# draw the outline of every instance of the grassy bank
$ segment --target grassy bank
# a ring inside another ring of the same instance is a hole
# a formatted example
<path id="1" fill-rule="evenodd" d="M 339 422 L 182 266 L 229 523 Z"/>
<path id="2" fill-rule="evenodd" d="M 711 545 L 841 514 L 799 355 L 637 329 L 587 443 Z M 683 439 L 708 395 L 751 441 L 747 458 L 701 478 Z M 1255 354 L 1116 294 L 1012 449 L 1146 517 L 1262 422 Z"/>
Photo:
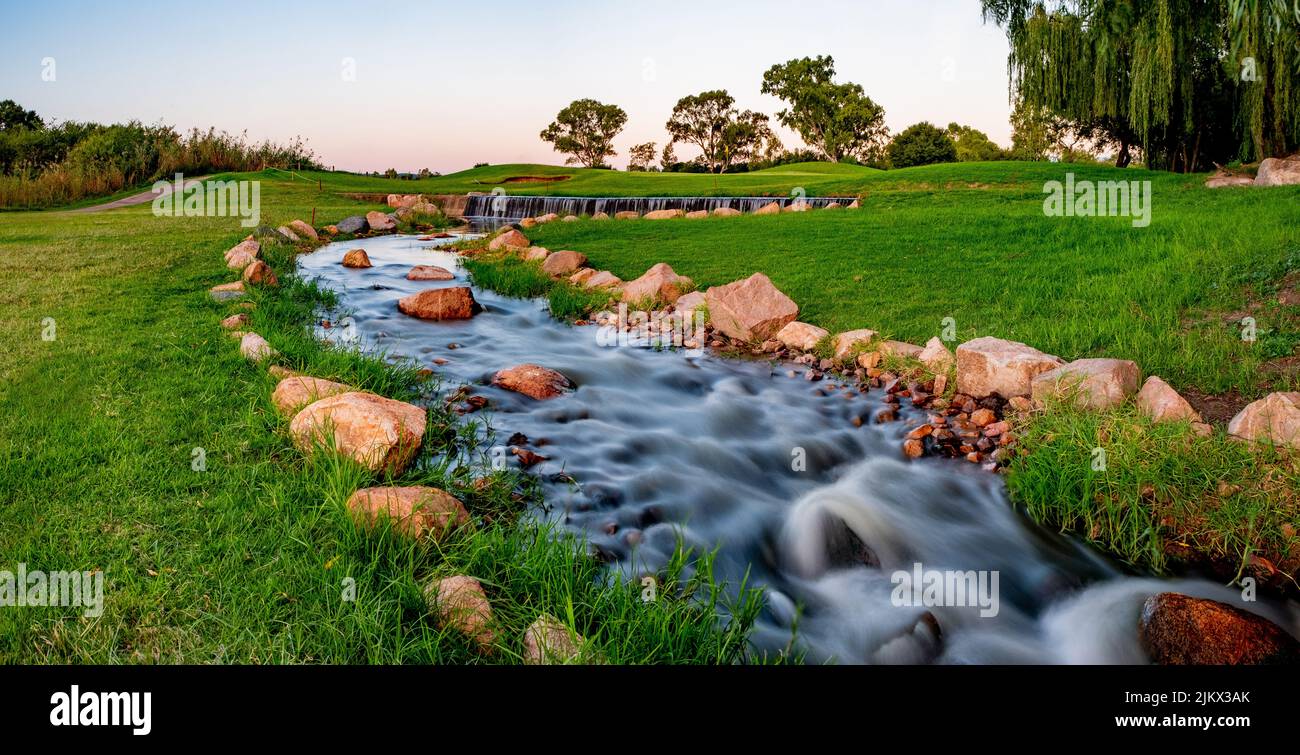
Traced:
<path id="1" fill-rule="evenodd" d="M 220 255 L 246 233 L 230 218 L 154 218 L 146 206 L 101 214 L 8 213 L 0 217 L 0 326 L 12 335 L 0 358 L 0 465 L 5 489 L 0 569 L 103 571 L 106 575 L 104 615 L 88 619 L 80 609 L 32 607 L 0 609 L 0 662 L 309 662 L 445 663 L 518 660 L 523 628 L 542 612 L 550 612 L 588 637 L 593 651 L 610 662 L 729 662 L 741 657 L 753 600 L 737 607 L 736 620 L 719 630 L 711 618 L 719 596 L 706 567 L 650 603 L 641 602 L 640 586 L 609 585 L 600 566 L 568 544 L 515 521 L 533 493 L 525 477 L 480 465 L 452 475 L 444 461 L 453 455 L 477 459 L 471 428 L 434 409 L 425 441 L 428 464 L 401 477 L 400 484 L 437 484 L 463 499 L 479 526 L 439 547 L 412 545 L 386 533 L 359 534 L 342 505 L 355 488 L 380 481 L 355 466 L 321 457 L 309 461 L 293 448 L 269 400 L 274 379 L 239 356 L 236 343 L 216 326 L 221 317 L 242 309 L 210 301 L 205 290 L 233 278 Z M 289 249 L 267 253 L 285 284 L 280 291 L 253 293 L 252 328 L 273 343 L 286 365 L 403 400 L 427 395 L 431 387 L 414 369 L 394 368 L 380 359 L 325 348 L 306 329 L 315 306 L 330 303 L 327 295 L 289 279 Z M 493 658 L 483 659 L 458 635 L 444 633 L 427 617 L 420 587 L 427 578 L 452 573 L 469 573 L 481 579 L 498 615 L 501 641 Z M 274 225 L 296 218 L 336 219 L 369 208 L 301 182 L 267 181 L 262 190 L 262 220 Z"/>

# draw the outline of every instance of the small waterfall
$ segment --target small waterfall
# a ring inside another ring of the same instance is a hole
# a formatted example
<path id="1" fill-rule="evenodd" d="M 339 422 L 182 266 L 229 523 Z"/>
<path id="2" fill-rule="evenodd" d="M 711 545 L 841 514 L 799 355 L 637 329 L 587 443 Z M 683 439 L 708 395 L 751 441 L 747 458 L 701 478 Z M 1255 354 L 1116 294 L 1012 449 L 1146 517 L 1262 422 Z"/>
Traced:
<path id="1" fill-rule="evenodd" d="M 554 213 L 558 215 L 593 215 L 602 211 L 611 216 L 618 212 L 633 211 L 642 214 L 655 210 L 678 209 L 688 212 L 721 208 L 729 208 L 748 213 L 774 201 L 784 207 L 794 202 L 804 201 L 813 209 L 822 208 L 833 202 L 848 203 L 852 198 L 834 197 L 700 197 L 579 197 L 473 194 L 468 196 L 463 215 L 468 218 L 488 218 L 504 220 L 514 220 Z"/>

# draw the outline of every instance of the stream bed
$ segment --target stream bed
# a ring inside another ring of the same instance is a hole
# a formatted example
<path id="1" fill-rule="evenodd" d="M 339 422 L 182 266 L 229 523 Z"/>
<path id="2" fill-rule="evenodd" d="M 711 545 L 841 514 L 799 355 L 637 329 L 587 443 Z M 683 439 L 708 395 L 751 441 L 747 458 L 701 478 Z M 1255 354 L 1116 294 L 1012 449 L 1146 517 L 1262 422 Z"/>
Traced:
<path id="1" fill-rule="evenodd" d="M 500 442 L 516 432 L 528 436 L 530 449 L 549 458 L 528 470 L 541 478 L 548 509 L 536 511 L 582 534 L 601 555 L 629 578 L 663 567 L 679 539 L 704 552 L 717 548 L 716 575 L 734 586 L 744 579 L 765 591 L 766 604 L 752 636 L 757 649 L 777 653 L 794 642 L 810 663 L 1147 663 L 1137 633 L 1140 605 L 1150 594 L 1170 590 L 1228 602 L 1259 613 L 1296 633 L 1300 623 L 1295 604 L 1242 603 L 1239 590 L 1199 579 L 1170 580 L 1128 575 L 1081 543 L 1034 526 L 1008 502 L 1001 477 L 963 461 L 941 459 L 905 460 L 899 450 L 913 410 L 902 410 L 899 422 L 873 424 L 884 391 L 861 393 L 832 379 L 805 381 L 802 367 L 629 345 L 605 345 L 596 326 L 575 327 L 553 320 L 540 300 L 513 299 L 475 288 L 482 312 L 467 321 L 427 322 L 397 311 L 397 299 L 430 287 L 468 284 L 457 255 L 437 248 L 454 240 L 417 241 L 415 236 L 386 236 L 327 245 L 298 259 L 300 274 L 335 291 L 351 320 L 320 335 L 353 338 L 360 347 L 414 360 L 439 372 L 447 389 L 468 383 L 490 403 L 480 416 L 490 421 Z M 525 362 L 560 370 L 578 386 L 567 396 L 541 402 L 488 384 L 494 372 Z M 415 264 L 438 265 L 456 273 L 454 282 L 406 281 L 405 274 Z M 365 248 L 374 267 L 354 270 L 340 265 L 345 250 Z"/>

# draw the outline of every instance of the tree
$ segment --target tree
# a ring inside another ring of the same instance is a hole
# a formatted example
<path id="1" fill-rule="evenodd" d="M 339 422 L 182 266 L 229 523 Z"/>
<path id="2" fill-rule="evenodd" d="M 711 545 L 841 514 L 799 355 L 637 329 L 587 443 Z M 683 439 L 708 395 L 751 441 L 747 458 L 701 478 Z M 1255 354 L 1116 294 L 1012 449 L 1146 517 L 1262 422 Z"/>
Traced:
<path id="1" fill-rule="evenodd" d="M 947 134 L 954 143 L 958 162 L 983 161 L 993 161 L 1006 159 L 1006 153 L 983 132 L 968 126 L 963 126 L 953 122 L 948 125 Z"/>
<path id="2" fill-rule="evenodd" d="M 21 128 L 39 130 L 44 128 L 45 124 L 35 111 L 24 109 L 11 98 L 0 102 L 0 132 Z"/>
<path id="3" fill-rule="evenodd" d="M 725 90 L 713 90 L 681 98 L 676 104 L 665 127 L 672 138 L 670 144 L 680 142 L 692 144 L 700 148 L 702 161 L 714 172 L 721 173 L 734 163 L 747 160 L 759 152 L 776 137 L 770 128 L 766 115 L 747 110 L 740 113 L 734 106 L 734 98 Z"/>
<path id="4" fill-rule="evenodd" d="M 955 162 L 957 158 L 957 150 L 955 144 L 945 131 L 928 122 L 920 122 L 909 127 L 895 137 L 888 146 L 888 154 L 893 167 L 900 168 L 946 162 Z"/>
<path id="5" fill-rule="evenodd" d="M 603 167 L 605 158 L 616 154 L 613 148 L 613 139 L 621 131 L 627 120 L 627 113 L 617 106 L 604 104 L 592 99 L 581 99 L 575 101 L 559 112 L 555 121 L 540 133 L 540 138 L 553 144 L 555 151 L 570 155 L 566 160 L 566 164 L 580 164 L 589 168 Z"/>
<path id="6" fill-rule="evenodd" d="M 395 179 L 398 177 L 398 173 L 395 168 L 390 168 L 385 171 L 384 177 L 390 179 Z"/>
<path id="7" fill-rule="evenodd" d="M 832 80 L 835 74 L 833 57 L 820 56 L 814 59 L 803 58 L 772 66 L 763 75 L 762 93 L 776 96 L 788 104 L 789 108 L 776 114 L 784 126 L 797 132 L 807 144 L 822 153 L 825 158 L 835 163 L 848 157 L 864 162 L 877 159 L 888 137 L 888 131 L 884 122 L 884 109 L 868 98 L 860 85 L 852 83 L 835 84 Z"/>
<path id="8" fill-rule="evenodd" d="M 644 172 L 649 170 L 657 155 L 656 144 L 652 142 L 635 145 L 629 149 L 629 158 L 628 171 L 637 171 Z"/>
<path id="9" fill-rule="evenodd" d="M 1011 96 L 1066 120 L 1077 133 L 1090 135 L 1099 145 L 1116 145 L 1116 166 L 1126 166 L 1139 148 L 1149 167 L 1191 171 L 1237 156 L 1247 160 L 1286 153 L 1300 143 L 1300 47 L 1294 42 L 1300 31 L 1300 16 L 1287 0 L 1191 0 L 1148 2 L 1110 0 L 982 0 L 984 18 L 1005 26 L 1010 44 Z"/>
<path id="10" fill-rule="evenodd" d="M 671 167 L 678 162 L 673 146 L 671 141 L 663 147 L 660 159 L 660 166 L 663 171 L 669 171 Z"/>

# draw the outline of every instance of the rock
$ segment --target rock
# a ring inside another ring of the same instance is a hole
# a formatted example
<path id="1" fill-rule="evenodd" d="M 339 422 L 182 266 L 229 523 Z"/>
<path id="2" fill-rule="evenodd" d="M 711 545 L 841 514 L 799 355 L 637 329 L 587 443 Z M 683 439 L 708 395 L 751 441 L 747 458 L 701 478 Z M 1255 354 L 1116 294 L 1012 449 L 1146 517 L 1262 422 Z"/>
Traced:
<path id="1" fill-rule="evenodd" d="M 481 585 L 476 579 L 466 576 L 453 576 L 430 582 L 424 589 L 427 604 L 437 619 L 440 626 L 460 632 L 476 644 L 481 652 L 488 653 L 492 651 L 496 636 L 492 627 L 493 619 L 491 606 Z"/>
<path id="2" fill-rule="evenodd" d="M 709 210 L 698 210 L 685 213 L 685 217 L 688 219 L 703 219 L 709 217 Z"/>
<path id="3" fill-rule="evenodd" d="M 728 207 L 719 207 L 712 210 L 711 214 L 716 217 L 732 217 L 745 214 L 740 210 Z"/>
<path id="4" fill-rule="evenodd" d="M 344 218 L 336 224 L 337 229 L 340 234 L 355 234 L 362 233 L 368 230 L 369 226 L 366 217 L 355 215 Z"/>
<path id="5" fill-rule="evenodd" d="M 524 229 L 529 229 L 534 227 L 538 225 L 536 219 L 529 217 L 530 218 L 525 218 L 519 221 L 519 226 Z"/>
<path id="6" fill-rule="evenodd" d="M 1004 398 L 1030 395 L 1033 377 L 1062 365 L 1064 361 L 1021 343 L 990 337 L 983 337 L 961 344 L 956 351 L 957 377 L 956 389 L 960 393 L 978 398 L 997 394 Z"/>
<path id="7" fill-rule="evenodd" d="M 574 386 L 572 382 L 560 372 L 535 364 L 524 364 L 498 371 L 491 380 L 492 384 L 505 389 L 523 394 L 537 400 L 544 400 L 561 396 Z"/>
<path id="8" fill-rule="evenodd" d="M 777 202 L 773 202 L 766 204 L 753 211 L 752 215 L 776 215 L 781 213 L 781 205 Z"/>
<path id="9" fill-rule="evenodd" d="M 373 266 L 371 261 L 367 253 L 364 249 L 358 248 L 350 250 L 344 254 L 341 264 L 346 267 L 353 268 L 369 268 Z"/>
<path id="10" fill-rule="evenodd" d="M 573 215 L 565 215 L 561 220 L 561 222 L 576 222 L 580 220 L 579 216 Z"/>
<path id="11" fill-rule="evenodd" d="M 891 355 L 905 358 L 918 359 L 924 348 L 909 343 L 892 340 L 882 342 L 877 349 L 884 355 L 889 356 Z"/>
<path id="12" fill-rule="evenodd" d="M 855 361 L 859 367 L 870 370 L 877 367 L 881 360 L 882 356 L 879 351 L 872 351 L 868 352 L 863 352 L 858 355 Z"/>
<path id="13" fill-rule="evenodd" d="M 906 457 L 915 459 L 921 457 L 924 453 L 924 444 L 923 440 L 910 438 L 904 441 L 903 450 Z"/>
<path id="14" fill-rule="evenodd" d="M 837 209 L 841 209 L 842 205 L 838 202 L 832 201 L 823 208 L 829 210 Z"/>
<path id="15" fill-rule="evenodd" d="M 525 664 L 534 665 L 558 665 L 572 663 L 580 657 L 582 648 L 585 643 L 584 638 L 572 632 L 558 620 L 548 614 L 542 614 L 525 630 L 523 659 Z"/>
<path id="16" fill-rule="evenodd" d="M 453 529 L 469 524 L 470 516 L 461 501 L 441 489 L 423 486 L 375 487 L 357 490 L 346 502 L 347 509 L 359 525 L 366 528 L 374 527 L 383 519 L 391 519 L 394 531 L 411 538 L 438 541 Z"/>
<path id="17" fill-rule="evenodd" d="M 255 363 L 259 363 L 275 355 L 275 351 L 266 340 L 256 333 L 247 333 L 242 336 L 240 343 L 240 353 L 247 359 Z"/>
<path id="18" fill-rule="evenodd" d="M 983 428 L 990 425 L 995 422 L 996 416 L 993 411 L 987 408 L 980 408 L 970 414 L 970 422 L 977 427 Z"/>
<path id="19" fill-rule="evenodd" d="M 840 360 L 845 358 L 857 345 L 866 345 L 876 338 L 877 333 L 869 329 L 858 329 L 840 333 L 835 336 L 833 343 L 835 359 Z"/>
<path id="20" fill-rule="evenodd" d="M 678 298 L 674 305 L 674 311 L 678 313 L 688 314 L 694 311 L 698 308 L 706 305 L 706 299 L 704 293 L 696 291 L 685 294 Z"/>
<path id="21" fill-rule="evenodd" d="M 366 212 L 365 220 L 370 230 L 376 232 L 383 232 L 395 230 L 396 224 L 391 217 L 384 213 L 376 211 Z"/>
<path id="22" fill-rule="evenodd" d="M 623 290 L 623 300 L 629 302 L 655 302 L 674 303 L 680 296 L 695 285 L 690 278 L 678 275 L 667 263 L 657 263 L 638 278 L 627 283 Z"/>
<path id="23" fill-rule="evenodd" d="M 272 269 L 264 262 L 260 260 L 256 260 L 244 268 L 241 278 L 246 283 L 254 285 L 277 286 L 279 281 Z"/>
<path id="24" fill-rule="evenodd" d="M 575 272 L 569 277 L 569 281 L 576 285 L 581 285 L 587 280 L 597 273 L 596 269 L 584 267 Z"/>
<path id="25" fill-rule="evenodd" d="M 608 271 L 599 271 L 587 278 L 582 285 L 586 288 L 592 289 L 601 288 L 614 288 L 622 285 L 623 281 L 612 273 Z"/>
<path id="26" fill-rule="evenodd" d="M 260 257 L 261 249 L 261 244 L 257 241 L 248 237 L 224 253 L 224 258 L 229 265 L 232 258 L 238 255 L 247 255 L 254 259 Z"/>
<path id="27" fill-rule="evenodd" d="M 224 301 L 230 299 L 238 298 L 244 295 L 245 289 L 242 281 L 237 281 L 229 283 L 222 284 L 212 287 L 209 292 L 211 297 L 217 301 Z"/>
<path id="28" fill-rule="evenodd" d="M 633 211 L 621 211 L 615 213 L 614 218 L 617 219 L 640 219 L 640 213 Z"/>
<path id="29" fill-rule="evenodd" d="M 271 401 L 282 415 L 291 417 L 303 407 L 320 399 L 355 390 L 351 387 L 340 383 L 308 376 L 293 376 L 281 380 L 273 391 Z"/>
<path id="30" fill-rule="evenodd" d="M 1169 592 L 1149 596 L 1144 603 L 1139 622 L 1141 642 L 1154 663 L 1165 665 L 1223 665 L 1300 664 L 1300 642 L 1269 620 L 1225 603 Z"/>
<path id="31" fill-rule="evenodd" d="M 1137 391 L 1141 371 L 1135 362 L 1127 360 L 1093 358 L 1077 360 L 1038 375 L 1031 380 L 1031 398 L 1036 401 L 1045 401 L 1050 398 L 1074 395 L 1077 405 L 1082 408 L 1107 409 L 1116 406 Z"/>
<path id="32" fill-rule="evenodd" d="M 846 206 L 846 209 L 860 209 L 860 202 L 858 199 L 854 199 L 851 203 Z"/>
<path id="33" fill-rule="evenodd" d="M 1136 398 L 1137 407 L 1153 420 L 1157 422 L 1184 421 L 1201 422 L 1201 417 L 1186 400 L 1159 377 L 1152 375 L 1144 383 Z"/>
<path id="34" fill-rule="evenodd" d="M 571 275 L 587 263 L 587 256 L 575 251 L 561 250 L 549 254 L 542 263 L 542 271 L 554 277 Z"/>
<path id="35" fill-rule="evenodd" d="M 1217 173 L 1207 179 L 1205 186 L 1208 188 L 1222 188 L 1227 187 L 1250 186 L 1255 185 L 1255 179 L 1248 176 Z"/>
<path id="36" fill-rule="evenodd" d="M 819 341 L 829 336 L 829 332 L 822 328 L 798 321 L 791 321 L 774 335 L 777 341 L 789 348 L 804 351 L 811 351 Z"/>
<path id="37" fill-rule="evenodd" d="M 939 337 L 931 337 L 917 356 L 918 360 L 928 369 L 932 372 L 939 374 L 947 373 L 954 362 L 953 354 Z"/>
<path id="38" fill-rule="evenodd" d="M 800 200 L 791 203 L 782 209 L 783 212 L 805 212 L 810 209 L 810 205 L 806 201 Z"/>
<path id="39" fill-rule="evenodd" d="M 244 313 L 239 313 L 225 318 L 220 322 L 220 326 L 225 329 L 232 330 L 244 327 L 249 323 L 250 319 L 248 314 Z"/>
<path id="40" fill-rule="evenodd" d="M 469 319 L 482 309 L 473 296 L 471 287 L 466 286 L 427 289 L 400 299 L 398 303 L 398 310 L 409 316 L 430 320 L 444 320 Z"/>
<path id="41" fill-rule="evenodd" d="M 441 208 L 434 204 L 427 202 L 420 202 L 410 207 L 411 212 L 416 215 L 429 216 L 435 217 L 442 214 Z"/>
<path id="42" fill-rule="evenodd" d="M 498 235 L 489 242 L 488 249 L 492 251 L 500 250 L 507 247 L 528 248 L 531 244 L 528 238 L 518 230 L 511 228 L 505 232 Z"/>
<path id="43" fill-rule="evenodd" d="M 416 281 L 446 281 L 455 279 L 455 275 L 451 272 L 439 266 L 427 265 L 416 265 L 407 273 L 406 279 Z"/>
<path id="44" fill-rule="evenodd" d="M 295 230 L 299 235 L 314 241 L 319 240 L 319 236 L 316 230 L 306 222 L 299 219 L 295 219 L 289 223 L 289 227 Z"/>
<path id="45" fill-rule="evenodd" d="M 1246 406 L 1228 423 L 1228 434 L 1254 442 L 1265 442 L 1280 446 L 1300 449 L 1300 392 L 1275 392 Z"/>
<path id="46" fill-rule="evenodd" d="M 276 231 L 290 241 L 295 243 L 301 240 L 297 234 L 287 226 L 279 226 Z"/>
<path id="47" fill-rule="evenodd" d="M 610 216 L 604 212 L 597 212 L 591 216 L 591 220 L 609 220 Z"/>
<path id="48" fill-rule="evenodd" d="M 1260 164 L 1254 182 L 1256 186 L 1265 187 L 1300 184 L 1300 153 L 1283 158 L 1266 158 Z"/>
<path id="49" fill-rule="evenodd" d="M 685 212 L 680 209 L 664 209 L 660 210 L 655 210 L 645 213 L 642 219 L 651 220 L 655 220 L 679 218 L 685 216 Z"/>
<path id="50" fill-rule="evenodd" d="M 798 316 L 798 306 L 788 297 L 776 288 L 767 276 L 761 273 L 756 273 L 746 279 L 710 288 L 704 294 L 714 328 L 729 337 L 746 342 L 760 342 L 771 337 Z"/>
<path id="51" fill-rule="evenodd" d="M 536 217 L 535 219 L 538 224 L 542 224 L 554 221 L 559 217 L 556 213 L 548 213 Z"/>
<path id="52" fill-rule="evenodd" d="M 290 431 L 296 445 L 305 452 L 310 453 L 320 444 L 361 464 L 372 471 L 386 471 L 392 474 L 399 474 L 414 457 L 421 445 L 426 423 L 426 411 L 420 407 L 367 393 L 353 391 L 320 399 L 306 406 L 291 420 Z"/>

